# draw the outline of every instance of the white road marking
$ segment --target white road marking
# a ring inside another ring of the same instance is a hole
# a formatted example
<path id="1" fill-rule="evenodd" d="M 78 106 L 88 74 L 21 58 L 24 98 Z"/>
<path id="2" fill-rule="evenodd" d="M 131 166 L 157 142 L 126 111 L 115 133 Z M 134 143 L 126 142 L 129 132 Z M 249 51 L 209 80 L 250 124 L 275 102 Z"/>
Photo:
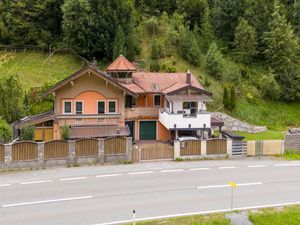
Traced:
<path id="1" fill-rule="evenodd" d="M 32 184 L 47 183 L 52 182 L 52 180 L 42 180 L 38 181 L 34 181 L 24 182 L 20 183 L 21 184 L 23 185 Z"/>
<path id="2" fill-rule="evenodd" d="M 120 176 L 123 174 L 106 174 L 104 175 L 99 175 L 95 176 L 98 178 L 111 177 Z"/>
<path id="3" fill-rule="evenodd" d="M 142 171 L 140 172 L 132 172 L 127 174 L 132 175 L 146 174 L 151 174 L 154 172 L 152 171 Z"/>
<path id="4" fill-rule="evenodd" d="M 218 169 L 230 169 L 239 168 L 234 166 L 229 166 L 227 167 L 218 167 Z"/>
<path id="5" fill-rule="evenodd" d="M 8 207 L 24 206 L 29 205 L 39 204 L 48 203 L 59 202 L 68 201 L 77 200 L 90 199 L 94 197 L 92 196 L 83 196 L 79 197 L 67 198 L 57 199 L 47 200 L 39 201 L 27 202 L 11 204 L 2 205 L 3 208 Z"/>
<path id="6" fill-rule="evenodd" d="M 248 166 L 248 168 L 258 168 L 269 167 L 266 165 L 250 165 L 252 166 Z"/>
<path id="7" fill-rule="evenodd" d="M 229 184 L 225 184 L 223 185 L 216 185 L 206 186 L 202 186 L 196 187 L 199 189 L 204 189 L 217 188 L 230 187 L 230 185 Z M 257 185 L 261 185 L 264 183 L 260 182 L 255 182 L 253 183 L 245 183 L 235 184 L 238 186 L 250 186 Z"/>
<path id="8" fill-rule="evenodd" d="M 278 167 L 282 167 L 295 166 L 300 166 L 300 164 L 278 164 L 273 166 Z"/>
<path id="9" fill-rule="evenodd" d="M 188 170 L 192 171 L 196 171 L 207 170 L 212 169 L 210 168 L 192 168 Z"/>
<path id="10" fill-rule="evenodd" d="M 10 184 L 0 184 L 0 187 L 6 187 L 12 185 Z"/>
<path id="11" fill-rule="evenodd" d="M 177 172 L 181 172 L 185 170 L 181 169 L 175 169 L 173 170 L 162 170 L 159 172 L 164 173 L 168 173 Z"/>
<path id="12" fill-rule="evenodd" d="M 80 180 L 87 179 L 87 177 L 73 177 L 71 178 L 62 178 L 58 180 L 63 181 L 77 180 Z"/>
<path id="13" fill-rule="evenodd" d="M 150 220 L 154 220 L 170 218 L 186 216 L 201 215 L 203 215 L 215 213 L 222 213 L 229 212 L 232 210 L 229 208 L 225 208 L 225 209 L 213 210 L 194 212 L 183 213 L 179 214 L 167 215 L 150 217 L 138 218 L 135 221 L 137 222 Z M 254 209 L 269 208 L 274 207 L 287 206 L 300 204 L 300 202 L 292 202 L 288 203 L 282 203 L 265 205 L 251 206 L 235 208 L 232 209 L 234 210 L 249 210 Z M 121 221 L 115 221 L 103 223 L 93 224 L 96 225 L 113 225 L 120 224 L 131 223 L 134 221 L 132 220 L 125 220 Z"/>

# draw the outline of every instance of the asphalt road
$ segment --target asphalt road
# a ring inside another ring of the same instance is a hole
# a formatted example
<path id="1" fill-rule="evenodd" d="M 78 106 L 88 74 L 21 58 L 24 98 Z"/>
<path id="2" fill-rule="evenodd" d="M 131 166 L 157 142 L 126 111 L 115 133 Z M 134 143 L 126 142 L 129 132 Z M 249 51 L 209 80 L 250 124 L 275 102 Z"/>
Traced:
<path id="1" fill-rule="evenodd" d="M 0 174 L 0 225 L 79 225 L 116 224 L 132 220 L 132 210 L 135 209 L 137 219 L 154 218 L 177 215 L 187 215 L 195 213 L 201 213 L 225 211 L 230 209 L 230 198 L 231 188 L 227 181 L 235 181 L 239 185 L 234 191 L 234 208 L 240 209 L 261 207 L 286 204 L 300 203 L 300 162 L 289 161 L 252 159 L 236 160 L 193 161 L 189 162 L 163 162 L 113 166 L 97 166 L 73 168 L 61 168 L 33 171 Z"/>

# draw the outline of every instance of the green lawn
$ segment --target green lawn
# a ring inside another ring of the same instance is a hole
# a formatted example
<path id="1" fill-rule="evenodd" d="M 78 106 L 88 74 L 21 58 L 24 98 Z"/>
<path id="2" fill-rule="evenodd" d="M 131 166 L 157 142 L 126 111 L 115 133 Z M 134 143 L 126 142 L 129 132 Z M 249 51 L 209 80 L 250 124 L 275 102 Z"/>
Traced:
<path id="1" fill-rule="evenodd" d="M 286 207 L 282 209 L 266 209 L 260 210 L 256 213 L 251 212 L 250 214 L 249 212 L 249 218 L 251 222 L 255 225 L 299 225 L 300 223 L 300 207 L 299 205 L 297 206 Z"/>
<path id="2" fill-rule="evenodd" d="M 213 215 L 203 215 L 189 216 L 173 218 L 157 220 L 141 222 L 135 223 L 138 225 L 155 225 L 159 224 L 168 225 L 229 225 L 231 224 L 229 219 L 226 219 L 224 215 L 222 214 L 215 214 Z"/>
<path id="3" fill-rule="evenodd" d="M 234 132 L 239 134 L 246 137 L 245 138 L 246 141 L 251 140 L 267 140 L 284 139 L 285 132 L 283 131 L 266 130 L 268 131 L 254 134 L 252 134 L 244 132 Z"/>
<path id="4" fill-rule="evenodd" d="M 11 75 L 18 75 L 22 84 L 23 84 L 24 89 L 28 89 L 32 87 L 37 87 L 42 86 L 45 82 L 53 80 L 58 80 L 58 81 L 75 72 L 81 68 L 83 64 L 80 59 L 71 54 L 54 54 L 50 59 L 48 54 L 33 52 L 20 52 L 14 53 L 10 52 L 6 53 L 4 52 L 0 52 L 0 76 Z"/>
<path id="5" fill-rule="evenodd" d="M 286 150 L 283 156 L 285 159 L 290 160 L 300 160 L 300 152 Z"/>

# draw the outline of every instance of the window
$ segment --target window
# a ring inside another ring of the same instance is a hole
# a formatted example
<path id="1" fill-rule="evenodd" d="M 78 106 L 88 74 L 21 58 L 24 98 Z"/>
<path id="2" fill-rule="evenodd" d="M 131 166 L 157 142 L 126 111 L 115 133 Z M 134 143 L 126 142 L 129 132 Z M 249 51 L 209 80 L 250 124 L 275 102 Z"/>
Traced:
<path id="1" fill-rule="evenodd" d="M 160 106 L 161 104 L 161 96 L 159 95 L 155 95 L 154 98 L 154 105 L 156 106 Z"/>
<path id="2" fill-rule="evenodd" d="M 103 101 L 98 101 L 98 114 L 105 114 L 105 102 Z"/>
<path id="3" fill-rule="evenodd" d="M 197 113 L 198 103 L 196 102 L 183 102 L 183 109 L 185 109 L 190 110 L 190 114 L 195 114 Z"/>
<path id="4" fill-rule="evenodd" d="M 83 102 L 81 101 L 76 101 L 75 104 L 75 110 L 76 114 L 83 114 Z"/>
<path id="5" fill-rule="evenodd" d="M 127 108 L 131 108 L 133 105 L 133 97 L 130 95 L 126 95 L 125 103 L 125 107 Z"/>
<path id="6" fill-rule="evenodd" d="M 109 113 L 116 113 L 116 101 L 109 101 Z"/>
<path id="7" fill-rule="evenodd" d="M 70 101 L 65 101 L 64 104 L 64 114 L 71 114 L 72 112 L 72 102 Z"/>

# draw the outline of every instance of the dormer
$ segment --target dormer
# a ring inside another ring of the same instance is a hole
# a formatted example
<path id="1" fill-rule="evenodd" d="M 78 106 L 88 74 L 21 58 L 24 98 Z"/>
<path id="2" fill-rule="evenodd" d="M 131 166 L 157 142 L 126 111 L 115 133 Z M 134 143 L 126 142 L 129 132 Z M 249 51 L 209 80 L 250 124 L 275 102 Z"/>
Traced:
<path id="1" fill-rule="evenodd" d="M 132 73 L 136 71 L 136 66 L 122 55 L 120 55 L 111 65 L 107 67 L 107 74 L 108 74 L 113 78 L 117 79 L 119 82 L 126 83 L 132 83 Z"/>

